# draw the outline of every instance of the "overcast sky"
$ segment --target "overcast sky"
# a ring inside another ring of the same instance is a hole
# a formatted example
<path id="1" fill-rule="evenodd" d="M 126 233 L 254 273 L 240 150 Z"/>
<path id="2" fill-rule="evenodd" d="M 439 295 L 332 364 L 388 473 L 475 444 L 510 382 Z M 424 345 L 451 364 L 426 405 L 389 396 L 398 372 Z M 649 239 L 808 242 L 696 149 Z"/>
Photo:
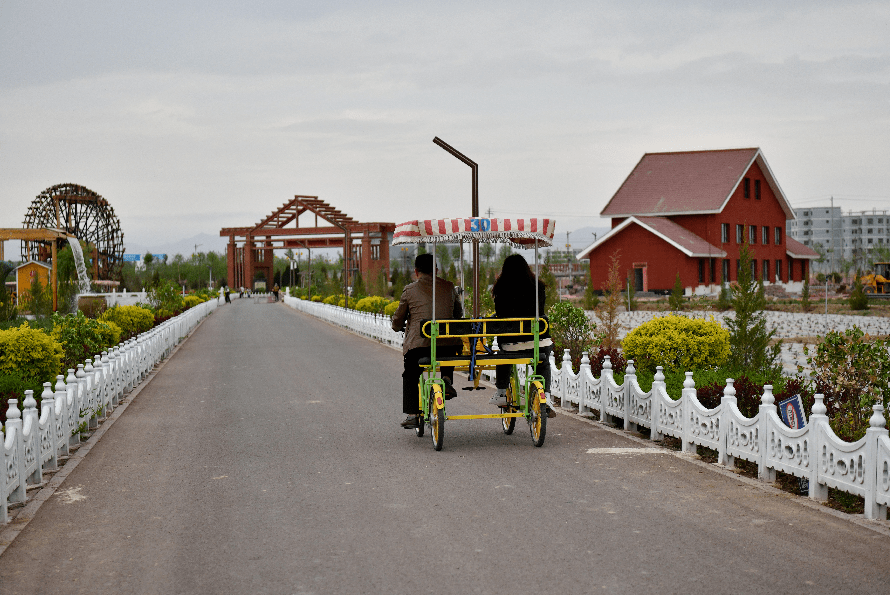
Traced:
<path id="1" fill-rule="evenodd" d="M 588 226 L 608 226 L 598 213 L 645 152 L 760 147 L 793 207 L 825 205 L 832 195 L 843 209 L 890 208 L 890 3 L 798 1 L 552 2 L 347 2 L 154 0 L 150 2 L 4 0 L 0 8 L 0 227 L 19 227 L 32 198 L 52 185 L 71 181 L 107 197 L 120 219 L 126 240 L 151 247 L 229 226 L 253 224 L 297 194 L 317 195 L 359 221 L 398 221 L 470 215 L 470 169 L 431 142 L 437 135 L 480 163 L 480 208 L 497 216 L 554 216 L 558 233 Z"/>

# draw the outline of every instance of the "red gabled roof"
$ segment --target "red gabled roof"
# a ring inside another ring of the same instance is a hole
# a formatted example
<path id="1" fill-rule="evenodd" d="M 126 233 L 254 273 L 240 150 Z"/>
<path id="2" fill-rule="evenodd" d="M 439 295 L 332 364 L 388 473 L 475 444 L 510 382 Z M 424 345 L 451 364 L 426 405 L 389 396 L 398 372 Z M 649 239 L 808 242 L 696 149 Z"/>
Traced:
<path id="1" fill-rule="evenodd" d="M 789 220 L 795 218 L 792 210 L 759 149 L 755 148 L 661 153 L 646 153 L 600 214 L 605 217 L 658 216 L 689 214 L 720 213 L 750 167 L 756 160 Z"/>
<path id="2" fill-rule="evenodd" d="M 793 258 L 806 259 L 817 259 L 820 255 L 814 250 L 798 241 L 790 236 L 786 236 L 786 253 Z"/>
<path id="3" fill-rule="evenodd" d="M 671 220 L 663 217 L 630 217 L 586 248 L 575 257 L 579 260 L 585 258 L 598 246 L 612 237 L 631 224 L 637 224 L 671 244 L 687 256 L 692 257 L 726 257 L 726 252 L 720 248 L 713 245 Z"/>

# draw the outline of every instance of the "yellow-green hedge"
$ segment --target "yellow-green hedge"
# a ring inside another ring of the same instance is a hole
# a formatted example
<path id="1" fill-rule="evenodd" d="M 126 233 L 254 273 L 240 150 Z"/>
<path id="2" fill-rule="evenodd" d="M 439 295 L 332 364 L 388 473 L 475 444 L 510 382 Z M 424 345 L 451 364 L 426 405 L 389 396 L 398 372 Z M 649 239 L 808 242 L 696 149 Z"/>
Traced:
<path id="1" fill-rule="evenodd" d="M 112 322 L 120 328 L 124 339 L 128 339 L 151 329 L 154 325 L 154 314 L 148 309 L 133 305 L 127 305 L 123 306 L 116 306 L 107 310 L 98 318 L 103 321 Z"/>
<path id="2" fill-rule="evenodd" d="M 714 320 L 693 319 L 675 315 L 670 315 L 653 319 L 639 326 L 628 334 L 622 342 L 622 348 L 625 358 L 634 360 L 637 368 L 653 370 L 658 365 L 664 366 L 666 370 L 687 371 L 713 369 L 724 364 L 730 355 L 729 332 Z"/>
<path id="3" fill-rule="evenodd" d="M 382 313 L 384 309 L 388 304 L 389 300 L 380 296 L 370 296 L 359 299 L 355 306 L 355 309 L 360 311 L 372 313 Z"/>
<path id="4" fill-rule="evenodd" d="M 191 308 L 205 301 L 207 301 L 196 295 L 187 295 L 183 300 L 184 307 L 187 309 Z"/>
<path id="5" fill-rule="evenodd" d="M 6 330 L 0 330 L 0 373 L 7 373 L 18 372 L 22 377 L 40 382 L 54 382 L 56 376 L 60 374 L 63 349 L 61 345 L 42 330 L 30 328 L 27 324 Z"/>

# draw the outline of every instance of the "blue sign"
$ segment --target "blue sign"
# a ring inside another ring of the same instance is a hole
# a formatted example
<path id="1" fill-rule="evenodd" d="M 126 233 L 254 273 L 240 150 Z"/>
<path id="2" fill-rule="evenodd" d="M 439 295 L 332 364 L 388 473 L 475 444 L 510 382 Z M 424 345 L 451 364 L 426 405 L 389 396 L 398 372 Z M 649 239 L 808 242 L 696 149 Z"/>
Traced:
<path id="1" fill-rule="evenodd" d="M 800 395 L 799 394 L 782 401 L 778 404 L 778 411 L 780 416 L 787 426 L 792 429 L 799 429 L 806 426 L 806 420 Z"/>
<path id="2" fill-rule="evenodd" d="M 137 262 L 141 261 L 141 255 L 139 254 L 126 254 L 126 252 L 123 256 L 123 261 L 126 262 Z"/>
<path id="3" fill-rule="evenodd" d="M 807 422 L 803 408 L 802 401 L 799 394 L 782 401 L 778 404 L 778 411 L 781 418 L 786 425 L 792 429 L 799 429 L 805 427 Z M 799 478 L 799 486 L 801 495 L 807 495 L 809 492 L 809 480 L 806 478 Z"/>
<path id="4" fill-rule="evenodd" d="M 490 230 L 491 226 L 491 219 L 485 219 L 473 218 L 470 222 L 470 232 L 486 232 Z"/>

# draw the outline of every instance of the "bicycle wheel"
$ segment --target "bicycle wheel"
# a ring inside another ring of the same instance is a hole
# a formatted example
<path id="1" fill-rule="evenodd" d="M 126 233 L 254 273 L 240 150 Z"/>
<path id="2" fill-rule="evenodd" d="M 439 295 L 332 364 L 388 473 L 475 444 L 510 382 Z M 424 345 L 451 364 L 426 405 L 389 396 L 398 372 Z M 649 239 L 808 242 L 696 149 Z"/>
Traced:
<path id="1" fill-rule="evenodd" d="M 513 383 L 511 382 L 507 389 L 507 396 L 510 406 L 502 409 L 502 413 L 513 413 L 515 409 L 516 400 L 513 395 Z M 502 424 L 503 433 L 509 435 L 514 431 L 516 417 L 511 417 L 509 418 L 501 418 Z"/>
<path id="2" fill-rule="evenodd" d="M 546 405 L 542 402 L 544 398 L 543 388 L 539 382 L 533 382 L 529 389 L 529 416 L 528 420 L 532 438 L 535 446 L 539 447 L 543 445 L 546 433 L 546 424 L 547 420 Z"/>
<path id="3" fill-rule="evenodd" d="M 440 451 L 443 445 L 444 435 L 445 411 L 437 406 L 438 403 L 444 403 L 444 399 L 440 385 L 433 385 L 431 388 L 431 401 L 429 405 L 430 410 L 429 419 L 433 444 L 435 450 Z"/>
<path id="4" fill-rule="evenodd" d="M 423 386 L 422 381 L 418 386 L 419 392 L 420 406 L 421 421 L 415 429 L 416 436 L 420 438 L 424 436 L 425 430 L 425 424 L 424 420 L 427 416 L 427 412 L 423 410 L 422 403 L 422 394 Z"/>

